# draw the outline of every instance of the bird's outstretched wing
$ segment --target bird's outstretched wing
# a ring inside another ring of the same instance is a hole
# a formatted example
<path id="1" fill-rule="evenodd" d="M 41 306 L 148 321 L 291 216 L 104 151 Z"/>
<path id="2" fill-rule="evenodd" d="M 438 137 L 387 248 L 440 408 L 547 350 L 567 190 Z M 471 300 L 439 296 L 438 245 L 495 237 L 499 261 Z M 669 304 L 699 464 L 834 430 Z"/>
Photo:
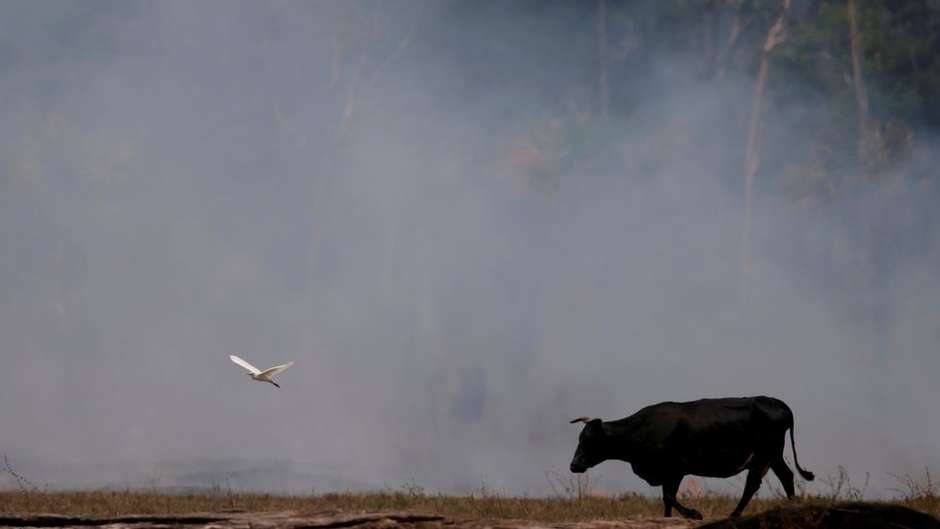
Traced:
<path id="1" fill-rule="evenodd" d="M 239 357 L 234 355 L 230 355 L 230 359 L 236 364 L 250 372 L 251 374 L 256 375 L 261 372 L 254 366 Z"/>
<path id="2" fill-rule="evenodd" d="M 284 371 L 294 364 L 293 360 L 288 363 L 281 365 L 269 368 L 260 373 L 262 376 L 271 377 L 276 375 Z"/>

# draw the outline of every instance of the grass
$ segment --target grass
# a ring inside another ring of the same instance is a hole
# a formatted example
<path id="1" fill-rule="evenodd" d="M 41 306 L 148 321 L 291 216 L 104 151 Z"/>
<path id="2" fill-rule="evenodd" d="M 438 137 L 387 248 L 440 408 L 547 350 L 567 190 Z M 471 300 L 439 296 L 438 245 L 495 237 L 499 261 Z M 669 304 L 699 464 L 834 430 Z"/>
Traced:
<path id="1" fill-rule="evenodd" d="M 45 513 L 105 517 L 132 514 L 171 514 L 228 510 L 265 511 L 288 510 L 311 511 L 362 511 L 395 510 L 431 512 L 455 519 L 511 518 L 548 522 L 568 522 L 662 516 L 662 504 L 660 498 L 633 494 L 616 497 L 597 497 L 589 494 L 590 484 L 584 479 L 550 477 L 555 498 L 510 497 L 482 490 L 478 493 L 461 496 L 430 495 L 416 484 L 405 485 L 401 490 L 366 493 L 333 493 L 296 496 L 233 492 L 220 487 L 203 494 L 170 494 L 153 491 L 43 491 L 30 482 L 17 480 L 18 490 L 0 491 L 0 513 Z M 896 477 L 899 484 L 892 502 L 940 516 L 940 488 L 927 471 L 924 478 Z M 680 495 L 680 501 L 700 511 L 708 518 L 724 517 L 735 507 L 739 497 L 706 492 L 690 497 Z M 828 494 L 804 496 L 804 502 L 824 503 L 861 499 L 863 491 L 849 484 L 844 469 L 837 477 L 821 480 L 831 488 Z M 750 514 L 788 504 L 773 487 L 764 486 L 764 496 L 753 499 L 745 513 Z"/>
<path id="2" fill-rule="evenodd" d="M 660 499 L 632 494 L 616 498 L 583 497 L 579 499 L 510 497 L 494 495 L 449 496 L 416 494 L 406 492 L 332 493 L 310 496 L 293 496 L 252 493 L 198 494 L 177 495 L 142 491 L 12 492 L 0 492 L 0 511 L 20 513 L 48 513 L 106 517 L 130 514 L 165 514 L 215 511 L 231 509 L 254 511 L 296 510 L 307 511 L 348 511 L 401 510 L 431 512 L 458 519 L 505 518 L 527 519 L 550 522 L 564 522 L 644 516 L 662 516 L 662 505 Z M 721 516 L 732 510 L 738 498 L 717 495 L 694 499 L 694 506 L 707 516 Z M 780 504 L 781 500 L 757 499 L 751 503 L 748 512 L 755 512 Z"/>
<path id="3" fill-rule="evenodd" d="M 659 498 L 628 494 L 618 498 L 533 498 L 486 495 L 449 496 L 416 494 L 403 492 L 353 493 L 332 493 L 310 496 L 292 496 L 255 493 L 197 494 L 178 495 L 141 491 L 106 491 L 32 492 L 10 491 L 0 493 L 0 511 L 15 513 L 48 513 L 104 517 L 131 514 L 167 514 L 216 511 L 234 509 L 253 511 L 295 510 L 306 511 L 357 511 L 398 510 L 432 512 L 456 519 L 505 518 L 526 519 L 547 522 L 570 522 L 600 519 L 620 519 L 631 517 L 659 516 L 663 513 Z M 726 516 L 737 502 L 736 496 L 706 495 L 685 501 L 709 518 Z M 936 497 L 903 498 L 895 502 L 940 516 L 940 509 Z M 789 503 L 779 498 L 757 498 L 748 505 L 747 513 L 754 513 Z M 814 497 L 805 501 L 830 502 L 830 498 Z"/>

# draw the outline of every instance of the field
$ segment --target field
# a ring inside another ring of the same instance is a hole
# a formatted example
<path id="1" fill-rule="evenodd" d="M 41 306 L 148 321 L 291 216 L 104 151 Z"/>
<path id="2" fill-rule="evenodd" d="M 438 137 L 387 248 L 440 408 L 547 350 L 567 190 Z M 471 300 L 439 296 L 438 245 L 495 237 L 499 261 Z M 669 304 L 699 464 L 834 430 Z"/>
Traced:
<path id="1" fill-rule="evenodd" d="M 460 496 L 428 494 L 417 484 L 404 485 L 401 489 L 367 493 L 335 493 L 300 495 L 284 495 L 239 492 L 219 487 L 195 493 L 170 493 L 159 490 L 109 490 L 57 491 L 43 490 L 18 474 L 4 461 L 5 471 L 14 481 L 15 487 L 0 491 L 0 525 L 60 527 L 79 527 L 104 524 L 123 529 L 148 529 L 165 526 L 234 528 L 251 527 L 304 527 L 374 529 L 536 529 L 550 525 L 558 529 L 692 529 L 697 523 L 676 517 L 663 520 L 661 498 L 635 494 L 607 497 L 594 495 L 587 478 L 554 479 L 554 497 L 540 498 L 509 496 L 482 490 L 476 493 Z M 896 497 L 889 502 L 940 516 L 940 491 L 927 471 L 923 478 L 897 477 Z M 736 505 L 738 497 L 701 490 L 694 485 L 680 491 L 680 502 L 702 512 L 706 519 L 724 518 Z M 850 485 L 843 470 L 836 479 L 822 480 L 830 486 L 827 494 L 803 495 L 799 503 L 826 506 L 862 499 L 862 491 Z M 793 503 L 782 498 L 776 489 L 766 486 L 751 502 L 744 514 L 753 514 Z"/>
<path id="2" fill-rule="evenodd" d="M 635 495 L 627 495 L 615 498 L 602 498 L 589 496 L 569 498 L 539 498 L 509 497 L 487 494 L 460 496 L 427 495 L 415 490 L 406 490 L 401 492 L 358 493 L 334 493 L 306 496 L 286 496 L 257 493 L 215 493 L 178 495 L 141 491 L 36 492 L 15 491 L 0 492 L 0 512 L 58 514 L 80 516 L 111 517 L 135 514 L 160 515 L 238 510 L 253 512 L 285 511 L 324 512 L 329 511 L 342 512 L 400 511 L 434 513 L 452 519 L 521 519 L 551 523 L 574 522 L 662 516 L 660 498 Z M 724 517 L 733 509 L 738 498 L 707 493 L 693 498 L 684 498 L 684 502 L 695 507 L 708 518 Z M 933 490 L 915 490 L 894 502 L 940 516 L 940 503 Z M 746 513 L 754 513 L 785 504 L 785 500 L 778 498 L 754 498 Z M 847 498 L 816 496 L 803 501 L 824 503 Z"/>

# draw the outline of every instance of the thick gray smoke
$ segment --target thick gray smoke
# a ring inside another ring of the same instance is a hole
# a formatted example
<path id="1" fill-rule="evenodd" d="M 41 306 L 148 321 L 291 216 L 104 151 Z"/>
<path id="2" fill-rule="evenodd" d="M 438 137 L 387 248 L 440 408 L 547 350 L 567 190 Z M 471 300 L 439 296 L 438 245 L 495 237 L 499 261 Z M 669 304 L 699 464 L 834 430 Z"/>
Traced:
<path id="1" fill-rule="evenodd" d="M 594 23 L 584 16 L 549 17 L 505 3 L 23 2 L 0 5 L 0 153 L 0 359 L 0 450 L 31 480 L 54 487 L 222 485 L 276 491 L 393 488 L 412 481 L 432 491 L 461 492 L 481 487 L 511 493 L 550 493 L 548 472 L 566 473 L 579 431 L 566 420 L 584 414 L 614 419 L 658 401 L 758 394 L 778 395 L 794 408 L 800 461 L 822 477 L 845 465 L 858 485 L 870 473 L 869 494 L 879 495 L 895 484 L 889 473 L 915 473 L 939 463 L 940 426 L 930 405 L 940 402 L 938 336 L 940 237 L 928 229 L 921 254 L 888 257 L 898 264 L 884 274 L 886 329 L 857 316 L 872 294 L 832 289 L 842 275 L 794 248 L 828 248 L 830 260 L 854 267 L 858 245 L 841 223 L 760 190 L 753 230 L 754 265 L 742 295 L 740 179 L 752 80 L 696 81 L 681 57 L 663 55 L 648 79 L 612 74 L 612 83 L 634 83 L 641 102 L 629 121 L 610 124 L 630 138 L 608 156 L 540 180 L 514 166 L 513 147 L 535 130 L 545 142 L 589 116 L 593 95 L 569 90 L 594 74 L 592 59 L 569 52 L 570 26 Z M 251 381 L 226 358 L 231 352 L 263 367 L 291 359 L 297 364 L 281 376 L 282 390 Z M 592 471 L 593 482 L 605 490 L 653 492 L 621 463 L 607 463 Z M 858 209 L 886 219 L 911 208 L 878 193 L 858 199 Z M 783 122 L 768 125 L 768 149 L 784 157 L 799 133 Z"/>

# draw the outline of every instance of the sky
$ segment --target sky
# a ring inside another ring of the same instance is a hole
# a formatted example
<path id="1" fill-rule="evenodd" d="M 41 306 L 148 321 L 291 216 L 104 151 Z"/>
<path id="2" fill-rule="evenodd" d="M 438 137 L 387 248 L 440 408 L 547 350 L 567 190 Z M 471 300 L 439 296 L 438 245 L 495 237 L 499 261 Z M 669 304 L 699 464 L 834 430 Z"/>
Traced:
<path id="1" fill-rule="evenodd" d="M 642 80 L 614 71 L 612 82 L 630 83 L 638 97 L 615 155 L 567 171 L 546 191 L 520 175 L 509 152 L 533 130 L 551 139 L 561 125 L 590 112 L 592 94 L 575 88 L 596 73 L 574 29 L 594 22 L 574 8 L 526 9 L 524 2 L 354 4 L 334 2 L 20 2 L 0 4 L 0 150 L 0 427 L 0 448 L 20 474 L 47 488 L 220 486 L 274 492 L 398 488 L 409 482 L 445 494 L 484 489 L 514 494 L 551 495 L 565 481 L 580 430 L 567 421 L 582 414 L 616 420 L 657 401 L 766 394 L 784 399 L 795 412 L 799 461 L 819 477 L 808 489 L 825 492 L 841 465 L 868 496 L 890 496 L 898 475 L 918 475 L 939 463 L 940 423 L 929 419 L 937 401 L 940 237 L 928 219 L 919 251 L 887 254 L 881 327 L 858 315 L 871 293 L 834 289 L 841 266 L 852 267 L 862 258 L 856 236 L 830 216 L 801 209 L 771 193 L 759 194 L 755 206 L 752 268 L 742 295 L 740 166 L 753 81 L 745 76 L 709 84 L 689 75 L 688 58 L 663 54 Z M 658 494 L 621 463 L 607 462 L 590 472 L 598 490 Z M 877 189 L 859 195 L 852 206 L 885 220 L 915 209 L 911 197 Z M 296 365 L 278 377 L 283 389 L 252 382 L 227 358 L 232 352 L 263 368 L 293 359 Z M 786 154 L 797 133 L 785 119 L 768 127 L 774 152 Z M 741 477 L 705 482 L 716 490 L 739 491 Z M 761 494 L 780 488 L 771 476 Z"/>

